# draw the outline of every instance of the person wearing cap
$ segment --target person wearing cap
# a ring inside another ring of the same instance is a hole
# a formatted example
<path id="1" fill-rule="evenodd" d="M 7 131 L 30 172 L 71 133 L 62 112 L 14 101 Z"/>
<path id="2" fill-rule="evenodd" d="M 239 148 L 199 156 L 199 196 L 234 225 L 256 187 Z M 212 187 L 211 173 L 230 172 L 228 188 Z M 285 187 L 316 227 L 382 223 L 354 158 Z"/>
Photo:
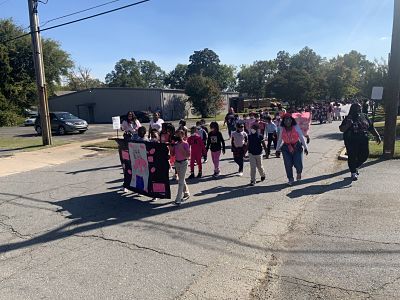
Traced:
<path id="1" fill-rule="evenodd" d="M 286 113 L 283 117 L 280 128 L 277 146 L 277 152 L 282 152 L 283 156 L 284 164 L 289 185 L 293 185 L 294 182 L 293 167 L 296 169 L 297 175 L 296 179 L 299 181 L 302 179 L 303 163 L 303 152 L 308 156 L 308 148 L 301 128 L 297 125 L 296 121 L 291 114 Z"/>

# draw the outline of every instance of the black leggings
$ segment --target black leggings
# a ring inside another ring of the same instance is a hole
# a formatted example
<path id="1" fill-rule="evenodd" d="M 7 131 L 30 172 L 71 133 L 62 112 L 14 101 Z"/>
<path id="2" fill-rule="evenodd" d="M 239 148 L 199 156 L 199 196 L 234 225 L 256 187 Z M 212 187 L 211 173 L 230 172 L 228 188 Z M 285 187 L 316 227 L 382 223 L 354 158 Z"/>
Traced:
<path id="1" fill-rule="evenodd" d="M 364 162 L 366 162 L 369 156 L 369 140 L 367 136 L 365 135 L 354 136 L 350 139 L 345 140 L 345 144 L 347 152 L 348 158 L 348 165 L 351 173 L 356 173 L 357 169 L 361 167 Z"/>

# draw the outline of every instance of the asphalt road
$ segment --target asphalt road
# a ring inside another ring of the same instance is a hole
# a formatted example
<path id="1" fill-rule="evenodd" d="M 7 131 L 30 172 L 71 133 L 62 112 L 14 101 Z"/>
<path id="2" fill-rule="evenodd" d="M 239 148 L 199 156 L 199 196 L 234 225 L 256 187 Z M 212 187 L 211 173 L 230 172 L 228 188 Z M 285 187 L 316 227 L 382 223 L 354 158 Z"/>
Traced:
<path id="1" fill-rule="evenodd" d="M 367 177 L 354 184 L 347 180 L 346 164 L 335 160 L 342 143 L 337 129 L 338 123 L 313 127 L 310 154 L 305 161 L 304 181 L 292 187 L 287 188 L 282 159 L 263 160 L 268 175 L 266 182 L 249 187 L 249 167 L 246 163 L 244 177 L 235 177 L 236 168 L 229 150 L 222 160 L 223 175 L 217 180 L 211 179 L 211 163 L 206 164 L 203 178 L 190 183 L 191 198 L 178 209 L 167 200 L 152 202 L 147 198 L 121 192 L 121 172 L 117 154 L 101 154 L 97 157 L 0 178 L 0 299 L 348 299 L 356 298 L 399 299 L 399 289 L 389 283 L 400 277 L 398 263 L 399 258 L 398 221 L 399 204 L 393 202 L 396 190 L 391 191 Z M 397 175 L 387 164 L 371 164 L 365 172 L 378 168 L 384 173 L 377 178 L 384 181 L 388 174 Z M 379 189 L 386 191 L 382 201 L 374 204 L 373 197 L 364 204 L 362 192 L 379 193 Z M 176 184 L 172 185 L 172 194 L 176 194 Z M 393 222 L 397 222 L 391 229 L 385 228 Z M 374 209 L 380 209 L 378 215 L 373 215 Z M 385 222 L 386 212 L 390 218 Z M 372 239 L 368 234 L 377 234 Z M 357 239 L 371 240 L 361 242 Z"/>

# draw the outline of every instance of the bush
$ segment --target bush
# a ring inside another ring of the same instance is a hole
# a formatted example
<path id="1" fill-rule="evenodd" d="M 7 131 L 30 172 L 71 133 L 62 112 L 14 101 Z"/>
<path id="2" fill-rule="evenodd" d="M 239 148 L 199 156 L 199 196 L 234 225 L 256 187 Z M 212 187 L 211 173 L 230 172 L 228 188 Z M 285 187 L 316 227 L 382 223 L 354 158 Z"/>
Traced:
<path id="1" fill-rule="evenodd" d="M 7 126 L 15 126 L 20 125 L 24 122 L 24 118 L 13 111 L 0 111 L 0 127 Z"/>

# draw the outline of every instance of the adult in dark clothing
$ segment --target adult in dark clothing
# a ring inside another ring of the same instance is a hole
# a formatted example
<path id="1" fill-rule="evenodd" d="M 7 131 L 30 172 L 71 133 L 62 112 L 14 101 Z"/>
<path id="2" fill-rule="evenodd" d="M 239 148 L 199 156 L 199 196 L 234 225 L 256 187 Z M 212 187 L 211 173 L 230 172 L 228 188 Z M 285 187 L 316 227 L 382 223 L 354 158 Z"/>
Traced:
<path id="1" fill-rule="evenodd" d="M 228 130 L 229 138 L 231 138 L 231 133 L 236 130 L 235 113 L 233 108 L 231 107 L 229 111 L 225 117 L 223 126 L 224 125 L 227 124 Z"/>
<path id="2" fill-rule="evenodd" d="M 343 121 L 339 128 L 343 135 L 348 157 L 348 164 L 351 174 L 352 181 L 358 180 L 359 173 L 359 169 L 368 158 L 369 154 L 369 143 L 368 132 L 373 134 L 378 144 L 381 144 L 381 137 L 374 127 L 372 123 L 366 115 L 362 113 L 362 109 L 360 104 L 353 104 L 350 109 L 348 116 Z"/>

